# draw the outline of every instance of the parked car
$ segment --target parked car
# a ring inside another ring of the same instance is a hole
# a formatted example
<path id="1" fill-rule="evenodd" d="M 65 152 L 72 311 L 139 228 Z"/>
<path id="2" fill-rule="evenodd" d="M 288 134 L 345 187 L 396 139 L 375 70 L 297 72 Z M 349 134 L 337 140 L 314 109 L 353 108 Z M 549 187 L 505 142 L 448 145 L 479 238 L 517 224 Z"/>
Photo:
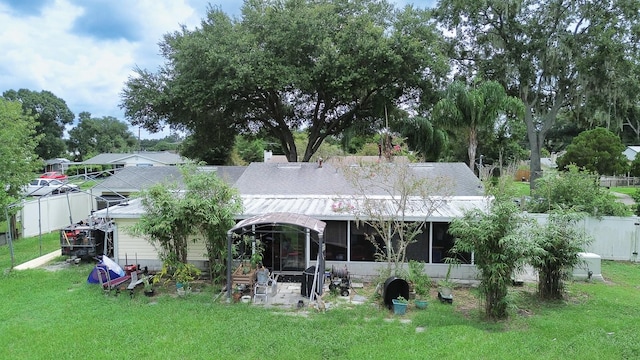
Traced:
<path id="1" fill-rule="evenodd" d="M 32 180 L 29 184 L 25 189 L 24 194 L 28 196 L 42 196 L 50 194 L 57 194 L 72 191 L 78 191 L 78 186 L 74 184 L 64 183 L 62 181 L 55 179 L 47 179 L 39 178 Z"/>
<path id="2" fill-rule="evenodd" d="M 55 179 L 60 180 L 62 181 L 67 180 L 68 176 L 64 174 L 58 172 L 52 171 L 54 172 L 46 172 L 40 176 L 40 178 L 49 179 Z"/>

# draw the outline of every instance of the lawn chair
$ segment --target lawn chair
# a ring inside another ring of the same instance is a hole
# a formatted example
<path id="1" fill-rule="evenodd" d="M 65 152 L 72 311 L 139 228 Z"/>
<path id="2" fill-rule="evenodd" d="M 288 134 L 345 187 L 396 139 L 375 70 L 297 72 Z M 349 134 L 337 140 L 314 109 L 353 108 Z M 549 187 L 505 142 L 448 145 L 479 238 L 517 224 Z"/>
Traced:
<path id="1" fill-rule="evenodd" d="M 277 290 L 277 283 L 275 279 L 271 276 L 269 270 L 266 268 L 262 267 L 256 271 L 256 277 L 257 279 L 254 285 L 253 294 L 253 302 L 255 303 L 258 298 L 262 299 L 265 304 L 268 302 L 268 298 L 270 294 L 274 294 Z"/>

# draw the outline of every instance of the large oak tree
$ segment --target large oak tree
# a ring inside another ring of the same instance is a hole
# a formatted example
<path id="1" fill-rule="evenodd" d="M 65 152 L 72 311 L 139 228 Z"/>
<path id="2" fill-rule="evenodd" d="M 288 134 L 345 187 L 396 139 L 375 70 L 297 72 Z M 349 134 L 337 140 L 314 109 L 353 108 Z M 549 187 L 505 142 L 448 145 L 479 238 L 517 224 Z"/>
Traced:
<path id="1" fill-rule="evenodd" d="M 614 81 L 638 60 L 638 22 L 640 2 L 624 0 L 588 0 L 584 1 L 562 0 L 441 0 L 437 10 L 441 24 L 454 33 L 453 42 L 455 64 L 460 73 L 480 74 L 484 78 L 498 81 L 504 85 L 510 95 L 519 97 L 525 105 L 524 116 L 531 153 L 531 187 L 535 187 L 535 179 L 541 175 L 540 154 L 545 138 L 554 125 L 558 114 L 563 109 L 569 111 L 583 108 L 597 103 L 593 99 L 606 97 L 613 98 L 616 91 L 620 93 L 623 81 Z"/>
<path id="2" fill-rule="evenodd" d="M 441 36 L 430 20 L 428 11 L 407 7 L 399 11 L 384 0 L 331 1 L 289 0 L 246 0 L 242 8 L 242 16 L 233 19 L 218 9 L 211 8 L 199 28 L 167 34 L 160 45 L 166 64 L 155 72 L 137 68 L 137 75 L 129 79 L 123 91 L 121 105 L 131 123 L 153 130 L 167 124 L 194 132 L 206 132 L 212 136 L 197 136 L 202 139 L 236 131 L 271 136 L 277 139 L 289 161 L 308 161 L 327 137 L 341 134 L 347 128 L 371 123 L 383 118 L 384 106 L 396 106 L 401 101 L 414 100 L 420 93 L 431 92 L 447 70 L 447 65 L 442 56 Z M 308 134 L 308 144 L 300 155 L 292 132 L 303 128 Z M 232 141 L 233 137 L 223 135 L 222 140 Z"/>
<path id="3" fill-rule="evenodd" d="M 36 133 L 42 135 L 35 153 L 43 159 L 50 159 L 66 155 L 66 146 L 63 138 L 65 126 L 72 123 L 75 116 L 68 108 L 65 101 L 59 98 L 49 91 L 42 91 L 38 92 L 25 89 L 16 90 L 9 90 L 4 92 L 3 97 L 8 100 L 20 102 L 24 115 L 33 116 L 37 122 Z"/>
<path id="4" fill-rule="evenodd" d="M 79 113 L 79 122 L 77 126 L 69 131 L 69 139 L 67 143 L 69 150 L 74 156 L 76 161 L 82 161 L 92 156 L 102 153 L 126 153 L 136 149 L 138 142 L 134 135 L 129 129 L 127 124 L 113 117 L 92 118 L 90 113 L 86 112 Z"/>

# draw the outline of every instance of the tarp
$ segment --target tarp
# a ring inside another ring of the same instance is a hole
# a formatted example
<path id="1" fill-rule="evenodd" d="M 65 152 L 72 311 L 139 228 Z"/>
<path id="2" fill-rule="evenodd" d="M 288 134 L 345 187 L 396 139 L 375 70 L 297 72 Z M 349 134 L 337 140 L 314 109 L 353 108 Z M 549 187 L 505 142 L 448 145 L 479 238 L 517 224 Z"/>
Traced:
<path id="1" fill-rule="evenodd" d="M 102 282 L 107 282 L 107 280 L 104 272 L 99 272 L 98 267 L 101 267 L 107 269 L 111 280 L 124 276 L 125 274 L 124 270 L 116 263 L 107 256 L 103 255 L 101 260 L 93 269 L 89 275 L 87 279 L 87 283 L 100 284 L 100 276 L 102 276 Z"/>

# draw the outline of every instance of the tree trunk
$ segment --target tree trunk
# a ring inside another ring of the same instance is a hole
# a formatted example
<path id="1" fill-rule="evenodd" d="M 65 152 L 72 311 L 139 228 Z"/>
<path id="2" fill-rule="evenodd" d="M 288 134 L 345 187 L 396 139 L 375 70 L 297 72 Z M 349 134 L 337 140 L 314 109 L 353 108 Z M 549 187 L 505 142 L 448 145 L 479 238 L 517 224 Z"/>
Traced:
<path id="1" fill-rule="evenodd" d="M 289 163 L 290 162 L 298 162 L 297 149 L 293 135 L 290 131 L 289 131 L 280 138 L 282 147 L 283 147 L 285 155 Z"/>
<path id="2" fill-rule="evenodd" d="M 477 134 L 476 129 L 472 128 L 469 133 L 469 144 L 468 148 L 469 164 L 470 169 L 475 173 L 475 161 L 477 146 Z"/>
<path id="3" fill-rule="evenodd" d="M 531 107 L 526 106 L 524 119 L 527 127 L 527 132 L 530 148 L 530 190 L 532 195 L 535 189 L 535 182 L 541 175 L 541 166 L 540 157 L 542 141 L 536 128 L 535 120 L 532 113 Z"/>

